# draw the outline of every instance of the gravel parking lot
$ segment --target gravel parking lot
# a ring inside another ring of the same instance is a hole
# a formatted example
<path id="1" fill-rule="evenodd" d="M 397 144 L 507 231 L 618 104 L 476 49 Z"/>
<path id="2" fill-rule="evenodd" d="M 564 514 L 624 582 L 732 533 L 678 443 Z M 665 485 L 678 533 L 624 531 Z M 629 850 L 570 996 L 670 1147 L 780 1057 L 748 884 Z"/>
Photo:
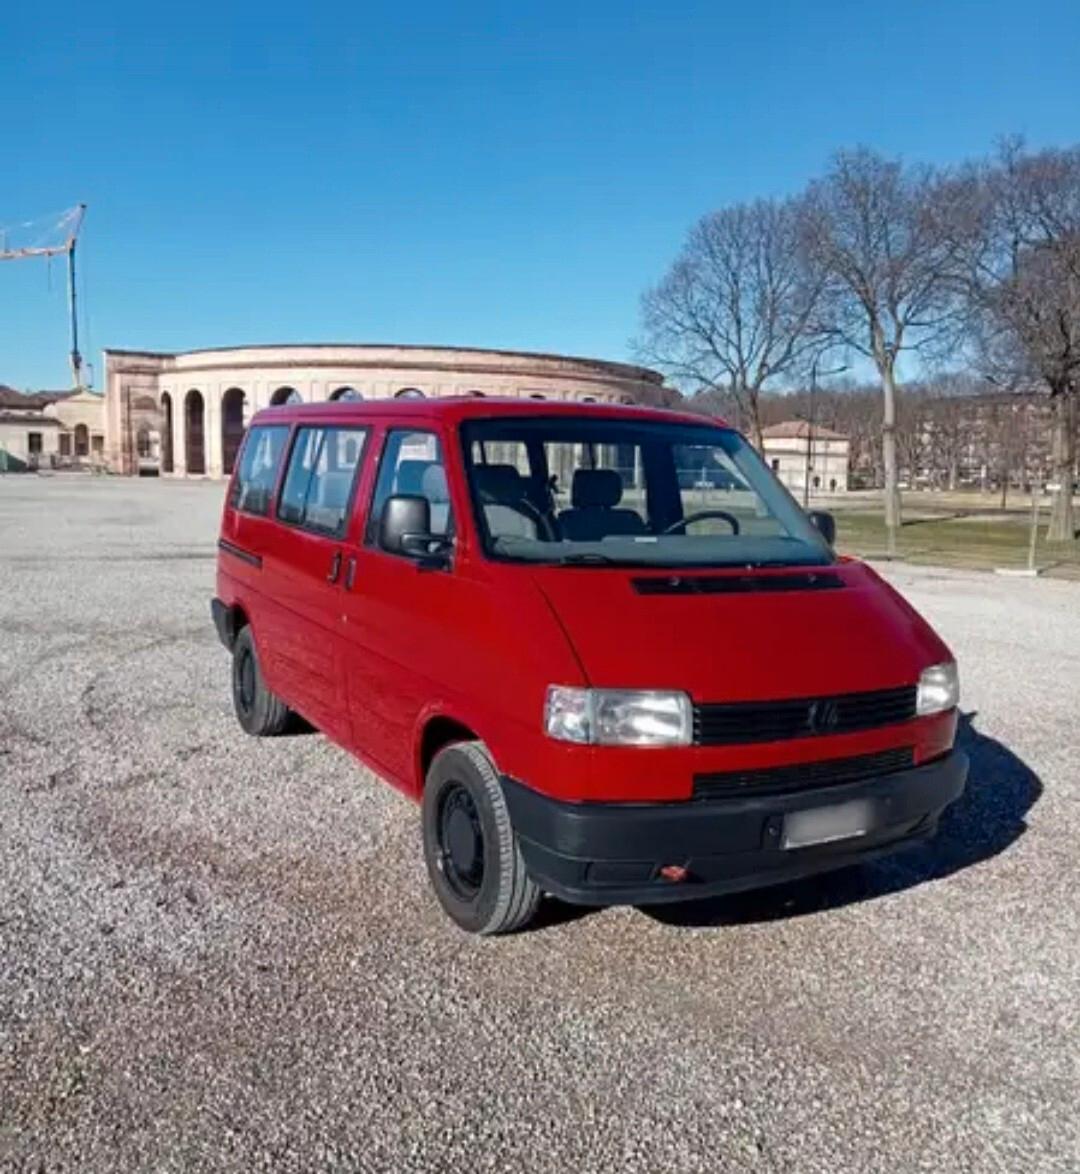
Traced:
<path id="1" fill-rule="evenodd" d="M 220 485 L 60 477 L 0 479 L 0 1166 L 16 1169 L 212 1169 L 1075 1170 L 1080 1166 L 1080 725 L 1080 585 L 901 567 L 887 572 L 949 640 L 961 662 L 974 768 L 968 794 L 932 847 L 820 881 L 661 914 L 625 909 L 583 914 L 552 905 L 538 929 L 508 939 L 471 940 L 445 919 L 426 886 L 414 808 L 317 734 L 259 741 L 242 735 L 230 711 L 228 661 L 209 624 Z"/>

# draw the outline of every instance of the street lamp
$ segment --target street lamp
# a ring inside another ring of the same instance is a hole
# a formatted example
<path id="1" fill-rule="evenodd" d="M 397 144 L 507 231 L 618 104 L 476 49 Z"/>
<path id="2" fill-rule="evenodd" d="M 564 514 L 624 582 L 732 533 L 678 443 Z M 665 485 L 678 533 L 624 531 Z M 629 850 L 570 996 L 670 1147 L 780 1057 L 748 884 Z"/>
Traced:
<path id="1" fill-rule="evenodd" d="M 819 372 L 819 366 L 820 355 L 816 355 L 812 364 L 809 394 L 809 407 L 806 421 L 808 425 L 806 451 L 803 501 L 804 509 L 809 507 L 810 473 L 813 462 L 813 436 L 815 397 L 817 389 L 817 381 L 819 376 L 828 377 L 840 374 L 848 370 L 848 365 L 845 364 L 826 371 Z"/>

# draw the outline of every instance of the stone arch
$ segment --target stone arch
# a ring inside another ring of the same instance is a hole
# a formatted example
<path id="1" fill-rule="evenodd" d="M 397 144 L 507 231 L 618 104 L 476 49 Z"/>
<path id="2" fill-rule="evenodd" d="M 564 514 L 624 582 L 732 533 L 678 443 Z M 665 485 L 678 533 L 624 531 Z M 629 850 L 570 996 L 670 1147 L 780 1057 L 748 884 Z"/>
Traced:
<path id="1" fill-rule="evenodd" d="M 168 392 L 164 392 L 161 396 L 160 404 L 162 419 L 161 452 L 161 463 L 162 471 L 171 474 L 174 470 L 172 397 Z"/>
<path id="2" fill-rule="evenodd" d="M 346 402 L 362 400 L 363 396 L 358 390 L 351 386 L 342 386 L 337 388 L 330 394 L 329 399 L 332 401 L 342 401 Z"/>
<path id="3" fill-rule="evenodd" d="M 245 429 L 245 392 L 241 388 L 233 386 L 224 392 L 221 402 L 221 435 L 222 465 L 223 473 L 227 476 L 232 473 Z"/>
<path id="4" fill-rule="evenodd" d="M 271 394 L 269 402 L 271 406 L 276 406 L 295 403 L 302 402 L 302 397 L 296 388 L 289 386 L 280 386 Z"/>
<path id="5" fill-rule="evenodd" d="M 419 388 L 410 386 L 399 389 L 395 394 L 395 398 L 403 398 L 407 399 L 414 398 L 425 398 L 425 392 Z"/>
<path id="6" fill-rule="evenodd" d="M 186 394 L 184 403 L 185 419 L 185 461 L 186 473 L 194 475 L 206 475 L 205 420 L 205 403 L 201 392 L 196 389 L 190 389 Z"/>

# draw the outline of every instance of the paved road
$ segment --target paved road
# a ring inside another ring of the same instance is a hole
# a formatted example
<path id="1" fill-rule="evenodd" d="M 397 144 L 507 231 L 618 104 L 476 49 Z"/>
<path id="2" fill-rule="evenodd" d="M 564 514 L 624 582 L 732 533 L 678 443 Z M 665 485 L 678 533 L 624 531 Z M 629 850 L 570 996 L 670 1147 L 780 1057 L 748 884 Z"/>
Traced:
<path id="1" fill-rule="evenodd" d="M 425 884 L 413 808 L 316 734 L 262 743 L 242 736 L 230 712 L 226 661 L 207 620 L 220 486 L 12 476 L 0 481 L 0 1167 L 84 1170 L 298 1169 L 773 1170 L 1076 1170 L 1080 1165 L 1080 797 L 1077 780 L 1080 587 L 904 568 L 889 573 L 949 639 L 961 659 L 976 767 L 969 794 L 934 848 L 821 882 L 692 908 L 680 921 L 628 909 L 581 915 L 553 906 L 540 930 L 489 942 L 466 938 L 441 915 Z"/>

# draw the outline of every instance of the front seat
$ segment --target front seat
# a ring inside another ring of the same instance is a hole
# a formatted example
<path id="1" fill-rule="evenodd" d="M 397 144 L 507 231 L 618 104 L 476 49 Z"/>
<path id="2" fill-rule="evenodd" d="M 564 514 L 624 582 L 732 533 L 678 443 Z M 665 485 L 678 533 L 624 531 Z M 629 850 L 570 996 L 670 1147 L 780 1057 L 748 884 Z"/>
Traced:
<path id="1" fill-rule="evenodd" d="M 482 506 L 488 530 L 492 537 L 515 537 L 537 539 L 538 526 L 530 514 L 530 504 L 527 496 L 528 484 L 515 465 L 493 463 L 473 466 L 472 474 L 478 498 Z"/>
<path id="2" fill-rule="evenodd" d="M 571 487 L 572 507 L 558 514 L 563 538 L 575 541 L 597 541 L 609 536 L 647 534 L 646 524 L 637 512 L 631 509 L 617 508 L 622 496 L 622 477 L 615 469 L 577 469 L 574 474 Z"/>

